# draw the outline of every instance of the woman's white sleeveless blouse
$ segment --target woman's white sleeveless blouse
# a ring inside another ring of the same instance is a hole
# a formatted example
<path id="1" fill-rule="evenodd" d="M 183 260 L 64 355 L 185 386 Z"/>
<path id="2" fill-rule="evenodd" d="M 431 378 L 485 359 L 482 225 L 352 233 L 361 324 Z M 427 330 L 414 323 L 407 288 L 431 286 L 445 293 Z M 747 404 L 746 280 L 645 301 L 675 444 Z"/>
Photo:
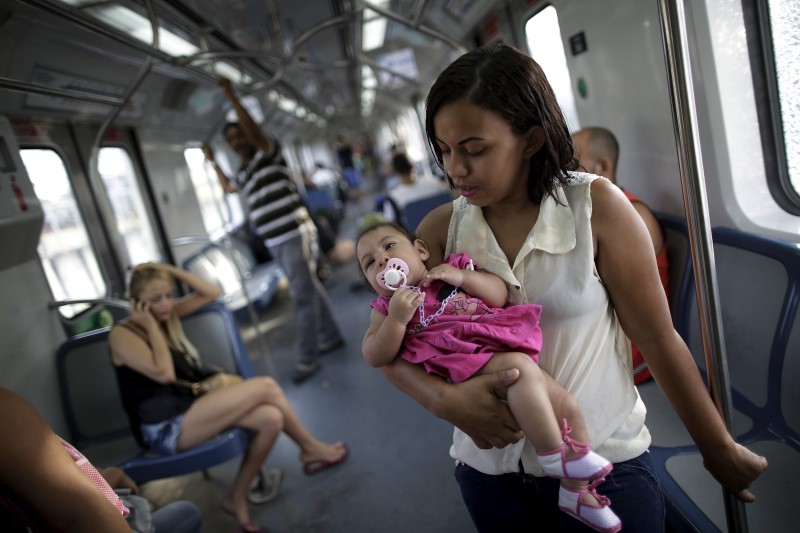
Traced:
<path id="1" fill-rule="evenodd" d="M 543 347 L 539 359 L 539 366 L 577 399 L 587 426 L 593 449 L 612 463 L 634 458 L 647 450 L 651 439 L 644 422 L 646 410 L 632 381 L 630 343 L 622 329 L 595 266 L 592 241 L 590 184 L 597 176 L 571 172 L 569 186 L 557 189 L 558 203 L 551 197 L 542 202 L 538 219 L 512 265 L 507 260 L 485 220 L 481 209 L 470 205 L 463 197 L 454 201 L 445 255 L 462 251 L 472 256 L 477 267 L 500 276 L 509 286 L 509 304 L 532 303 L 542 305 L 541 326 L 543 334 Z M 466 434 L 455 428 L 451 457 L 488 475 L 519 471 L 520 458 L 526 473 L 542 476 L 533 446 L 525 440 L 501 449 L 480 450 Z"/>

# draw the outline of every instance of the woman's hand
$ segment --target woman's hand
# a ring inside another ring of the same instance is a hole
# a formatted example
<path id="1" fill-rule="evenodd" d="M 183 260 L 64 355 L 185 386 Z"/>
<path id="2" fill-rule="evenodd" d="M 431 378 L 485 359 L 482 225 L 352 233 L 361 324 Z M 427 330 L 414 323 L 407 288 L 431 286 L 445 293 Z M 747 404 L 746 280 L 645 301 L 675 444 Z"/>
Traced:
<path id="1" fill-rule="evenodd" d="M 731 440 L 731 445 L 722 449 L 713 450 L 703 456 L 704 466 L 726 489 L 734 493 L 739 500 L 749 503 L 755 501 L 756 497 L 748 490 L 752 482 L 756 480 L 768 466 L 767 460 Z"/>
<path id="2" fill-rule="evenodd" d="M 132 494 L 139 494 L 139 489 L 136 483 L 120 468 L 112 466 L 106 468 L 101 471 L 102 476 L 113 489 L 130 489 Z"/>
<path id="3" fill-rule="evenodd" d="M 399 288 L 391 297 L 388 310 L 388 317 L 404 325 L 408 323 L 424 300 L 424 293 L 419 293 L 410 289 L 404 288 Z"/>
<path id="4" fill-rule="evenodd" d="M 519 441 L 524 435 L 506 403 L 500 400 L 505 396 L 505 390 L 519 378 L 519 371 L 514 368 L 473 377 L 460 383 L 448 387 L 448 397 L 436 415 L 448 421 L 470 436 L 476 446 L 482 449 L 501 448 Z"/>
<path id="5" fill-rule="evenodd" d="M 148 303 L 144 301 L 135 299 L 130 299 L 131 320 L 146 330 L 153 326 L 157 326 L 157 321 L 150 311 Z"/>

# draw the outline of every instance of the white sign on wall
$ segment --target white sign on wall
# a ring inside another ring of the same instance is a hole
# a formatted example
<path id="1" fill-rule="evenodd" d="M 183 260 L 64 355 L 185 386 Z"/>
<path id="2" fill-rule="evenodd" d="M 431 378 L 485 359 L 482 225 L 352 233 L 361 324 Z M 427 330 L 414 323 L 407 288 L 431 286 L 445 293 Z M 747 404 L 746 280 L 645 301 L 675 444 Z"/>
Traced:
<path id="1" fill-rule="evenodd" d="M 38 66 L 33 69 L 31 83 L 57 88 L 88 93 L 109 97 L 121 97 L 127 87 L 103 82 Z M 31 93 L 26 96 L 25 106 L 31 108 L 48 109 L 95 115 L 106 115 L 111 111 L 111 106 L 78 99 Z M 120 113 L 120 118 L 140 118 L 143 114 L 147 96 L 141 92 L 135 92 Z"/>
<path id="2" fill-rule="evenodd" d="M 419 72 L 412 47 L 398 50 L 378 55 L 376 59 L 378 64 L 383 67 L 411 79 L 418 80 Z M 391 88 L 406 85 L 405 81 L 383 70 L 379 70 L 379 77 L 381 85 L 387 88 Z"/>

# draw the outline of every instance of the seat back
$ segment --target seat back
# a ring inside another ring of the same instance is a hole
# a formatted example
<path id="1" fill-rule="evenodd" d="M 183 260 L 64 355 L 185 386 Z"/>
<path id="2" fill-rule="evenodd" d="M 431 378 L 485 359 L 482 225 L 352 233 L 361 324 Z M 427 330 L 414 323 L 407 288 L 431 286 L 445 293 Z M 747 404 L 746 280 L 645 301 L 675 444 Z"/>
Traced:
<path id="1" fill-rule="evenodd" d="M 454 199 L 449 191 L 445 190 L 440 193 L 430 196 L 414 200 L 404 205 L 401 210 L 400 223 L 409 231 L 414 232 L 424 217 L 434 209 L 439 206 L 450 202 Z"/>
<path id="2" fill-rule="evenodd" d="M 668 298 L 674 326 L 684 340 L 688 342 L 688 329 L 689 307 L 695 305 L 695 301 L 693 289 L 694 284 L 690 245 L 688 237 L 686 220 L 676 216 L 657 212 L 656 216 L 664 228 L 669 264 L 669 291 Z"/>
<path id="3" fill-rule="evenodd" d="M 800 464 L 797 459 L 800 448 L 800 389 L 795 381 L 800 369 L 800 317 L 797 312 L 800 301 L 800 250 L 795 244 L 762 237 L 727 228 L 715 228 L 712 232 L 718 294 L 721 313 L 728 373 L 730 380 L 736 440 L 769 459 L 770 467 L 752 487 L 759 497 L 757 502 L 748 506 L 747 519 L 751 530 L 764 531 L 779 530 L 794 519 L 796 505 L 790 488 L 800 474 Z M 719 495 L 719 485 L 703 467 L 703 460 L 676 416 L 663 412 L 671 408 L 657 391 L 639 388 L 648 406 L 648 425 L 652 432 L 651 458 L 659 475 L 667 504 L 667 519 L 675 531 L 725 531 L 725 509 Z M 676 317 L 677 322 L 688 325 L 687 343 L 700 369 L 706 371 L 697 308 L 694 304 L 695 287 L 692 282 L 687 300 L 693 303 L 682 308 L 687 316 Z M 665 437 L 679 432 L 686 433 L 686 442 L 670 444 Z"/>
<path id="4" fill-rule="evenodd" d="M 129 475 L 139 482 L 160 477 L 167 477 L 205 468 L 241 453 L 245 448 L 247 440 L 239 429 L 217 438 L 220 444 L 203 444 L 204 455 L 188 450 L 169 457 L 141 456 L 142 451 L 135 445 L 127 414 L 124 410 L 108 348 L 109 327 L 69 339 L 59 348 L 56 359 L 62 404 L 73 443 L 92 461 L 103 465 L 124 463 Z M 255 375 L 235 320 L 223 304 L 216 302 L 183 319 L 183 323 L 187 336 L 198 348 L 204 360 L 247 378 Z M 157 459 L 158 468 L 141 473 L 136 468 L 147 467 Z M 223 444 L 227 451 L 223 454 L 217 453 Z"/>
<path id="5" fill-rule="evenodd" d="M 132 438 L 127 415 L 124 409 L 117 384 L 115 372 L 111 363 L 108 345 L 109 327 L 79 335 L 68 340 L 59 348 L 56 358 L 61 400 L 73 444 L 80 449 L 99 443 L 128 437 Z"/>
<path id="6" fill-rule="evenodd" d="M 736 268 L 717 268 L 716 272 L 730 382 L 736 407 L 758 422 L 762 430 L 777 424 L 783 427 L 784 411 L 796 418 L 799 397 L 796 384 L 791 384 L 785 391 L 783 371 L 797 365 L 798 351 L 789 348 L 798 344 L 798 333 L 793 327 L 798 323 L 797 308 L 800 297 L 800 250 L 791 244 L 726 228 L 714 228 L 713 235 L 715 260 L 718 265 L 736 265 Z M 689 346 L 700 368 L 705 370 L 697 309 L 691 308 Z"/>

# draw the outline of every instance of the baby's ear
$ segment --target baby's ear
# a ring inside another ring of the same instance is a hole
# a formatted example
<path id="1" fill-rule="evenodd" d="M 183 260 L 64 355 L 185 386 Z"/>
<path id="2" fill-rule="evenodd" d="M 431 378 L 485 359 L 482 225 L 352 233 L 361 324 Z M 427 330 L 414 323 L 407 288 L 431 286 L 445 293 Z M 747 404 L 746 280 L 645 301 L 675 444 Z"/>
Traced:
<path id="1" fill-rule="evenodd" d="M 417 239 L 413 242 L 422 260 L 426 261 L 430 256 L 427 246 L 421 239 Z"/>

